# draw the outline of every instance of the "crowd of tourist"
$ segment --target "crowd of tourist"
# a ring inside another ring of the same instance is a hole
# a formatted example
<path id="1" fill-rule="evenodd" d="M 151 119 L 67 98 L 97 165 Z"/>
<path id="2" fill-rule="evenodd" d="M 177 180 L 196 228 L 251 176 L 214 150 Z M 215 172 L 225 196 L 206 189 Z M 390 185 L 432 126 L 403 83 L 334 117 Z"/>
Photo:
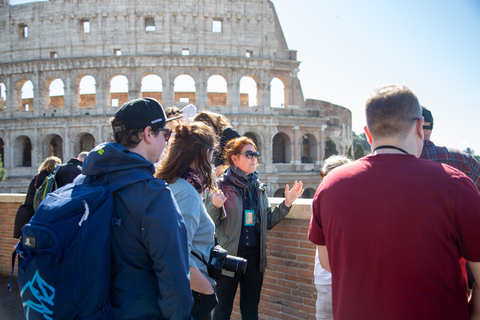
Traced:
<path id="1" fill-rule="evenodd" d="M 258 319 L 258 309 L 267 261 L 266 246 L 267 232 L 288 215 L 293 203 L 303 192 L 303 182 L 292 181 L 292 186 L 285 185 L 285 200 L 273 209 L 257 172 L 259 153 L 254 141 L 238 133 L 224 115 L 206 111 L 197 112 L 193 105 L 181 110 L 174 107 L 164 111 L 159 102 L 151 98 L 139 98 L 125 103 L 111 120 L 113 142 L 101 144 L 102 156 L 83 153 L 71 160 L 57 173 L 60 186 L 70 182 L 77 176 L 114 175 L 141 171 L 155 176 L 155 182 L 140 181 L 118 191 L 114 200 L 115 216 L 124 222 L 113 231 L 111 295 L 113 307 L 119 307 L 135 279 L 151 264 L 152 270 L 128 305 L 117 314 L 117 319 L 230 319 L 237 289 L 240 285 L 240 310 L 242 319 Z M 374 153 L 355 161 L 342 156 L 335 156 L 325 160 L 321 172 L 322 180 L 314 197 L 308 238 L 316 245 L 314 280 L 317 290 L 316 319 L 480 319 L 480 295 L 476 281 L 480 276 L 480 166 L 475 159 L 453 149 L 436 147 L 429 139 L 434 125 L 431 112 L 420 105 L 414 93 L 402 84 L 378 87 L 366 102 L 366 134 Z M 19 237 L 21 229 L 35 213 L 30 208 L 35 191 L 62 160 L 50 156 L 42 164 L 30 184 L 25 202 L 17 214 L 14 237 Z"/>

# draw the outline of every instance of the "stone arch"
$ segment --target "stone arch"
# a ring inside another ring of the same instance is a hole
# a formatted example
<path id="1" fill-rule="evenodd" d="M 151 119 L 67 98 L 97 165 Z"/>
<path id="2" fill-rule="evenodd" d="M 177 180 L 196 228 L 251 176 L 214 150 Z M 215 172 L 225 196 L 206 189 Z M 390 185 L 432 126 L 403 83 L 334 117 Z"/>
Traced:
<path id="1" fill-rule="evenodd" d="M 259 98 L 258 81 L 255 76 L 249 75 L 244 75 L 240 80 L 239 86 L 240 100 L 240 105 L 244 107 L 249 107 L 258 106 Z"/>
<path id="2" fill-rule="evenodd" d="M 317 159 L 318 149 L 317 138 L 316 140 L 315 136 L 309 133 L 305 133 L 301 138 L 300 145 L 300 153 L 301 162 L 304 163 L 315 163 Z"/>
<path id="3" fill-rule="evenodd" d="M 91 134 L 87 132 L 82 132 L 78 134 L 77 134 L 74 139 L 73 151 L 75 156 L 77 156 L 80 152 L 85 151 L 89 152 L 95 145 L 95 137 Z"/>
<path id="4" fill-rule="evenodd" d="M 316 190 L 312 188 L 305 188 L 303 193 L 301 197 L 302 198 L 309 199 L 313 199 L 313 198 L 315 194 Z"/>
<path id="5" fill-rule="evenodd" d="M 154 73 L 148 73 L 143 76 L 141 80 L 141 97 L 149 97 L 157 99 L 162 104 L 163 90 L 163 82 L 162 78 L 158 75 Z"/>
<path id="6" fill-rule="evenodd" d="M 195 80 L 193 76 L 187 73 L 182 73 L 177 76 L 174 81 L 174 105 L 182 109 L 185 105 L 191 104 L 195 105 L 196 97 L 196 93 Z"/>
<path id="7" fill-rule="evenodd" d="M 64 162 L 63 153 L 63 139 L 57 134 L 49 134 L 43 139 L 41 147 L 43 159 L 47 159 L 46 158 L 51 156 L 55 156 L 59 158 Z"/>
<path id="8" fill-rule="evenodd" d="M 27 111 L 32 111 L 34 107 L 34 90 L 33 81 L 26 79 L 22 79 L 17 82 L 15 86 L 17 93 L 18 97 L 17 101 L 20 101 L 16 106 L 16 110 Z"/>
<path id="9" fill-rule="evenodd" d="M 259 162 L 263 162 L 262 156 L 263 152 L 262 145 L 262 140 L 260 135 L 254 132 L 250 132 L 252 131 L 246 133 L 242 135 L 245 136 L 253 140 L 256 146 L 257 146 L 257 150 L 260 154 Z"/>
<path id="10" fill-rule="evenodd" d="M 75 105 L 79 108 L 94 108 L 96 105 L 96 81 L 95 77 L 90 74 L 81 74 L 76 80 L 75 101 L 79 102 Z M 78 91 L 78 97 L 76 96 Z"/>
<path id="11" fill-rule="evenodd" d="M 21 135 L 16 138 L 14 142 L 13 157 L 14 161 L 14 167 L 32 167 L 32 143 L 29 137 L 24 135 Z"/>
<path id="12" fill-rule="evenodd" d="M 44 106 L 50 109 L 63 109 L 65 105 L 65 88 L 64 83 L 62 79 L 57 77 L 54 77 L 47 80 L 44 87 L 48 88 L 48 95 L 46 95 L 46 100 Z"/>
<path id="13" fill-rule="evenodd" d="M 0 112 L 2 112 L 6 111 L 6 102 L 7 98 L 6 85 L 2 82 L 0 82 Z"/>
<path id="14" fill-rule="evenodd" d="M 279 132 L 273 137 L 272 142 L 272 157 L 273 163 L 289 163 L 291 159 L 291 145 L 289 136 L 285 133 Z"/>
<path id="15" fill-rule="evenodd" d="M 107 81 L 108 81 L 107 100 L 109 106 L 116 107 L 122 106 L 124 103 L 128 101 L 128 79 L 124 74 L 117 73 L 110 76 Z"/>
<path id="16" fill-rule="evenodd" d="M 285 190 L 284 188 L 280 188 L 276 190 L 273 196 L 273 197 L 284 198 L 285 196 Z"/>
<path id="17" fill-rule="evenodd" d="M 282 108 L 286 108 L 288 105 L 288 93 L 287 95 L 288 82 L 282 77 L 276 76 L 271 79 L 270 84 L 270 93 L 271 107 Z"/>
<path id="18" fill-rule="evenodd" d="M 207 106 L 228 106 L 228 84 L 226 78 L 222 75 L 217 73 L 210 76 L 207 81 Z"/>

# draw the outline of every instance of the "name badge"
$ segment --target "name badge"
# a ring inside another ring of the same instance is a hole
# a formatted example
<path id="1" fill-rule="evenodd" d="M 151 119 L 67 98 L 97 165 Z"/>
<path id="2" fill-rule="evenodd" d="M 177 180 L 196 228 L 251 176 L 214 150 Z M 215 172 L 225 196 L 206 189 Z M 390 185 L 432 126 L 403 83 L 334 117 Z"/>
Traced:
<path id="1" fill-rule="evenodd" d="M 245 216 L 244 225 L 247 226 L 254 226 L 255 224 L 255 211 L 253 210 L 245 210 Z"/>

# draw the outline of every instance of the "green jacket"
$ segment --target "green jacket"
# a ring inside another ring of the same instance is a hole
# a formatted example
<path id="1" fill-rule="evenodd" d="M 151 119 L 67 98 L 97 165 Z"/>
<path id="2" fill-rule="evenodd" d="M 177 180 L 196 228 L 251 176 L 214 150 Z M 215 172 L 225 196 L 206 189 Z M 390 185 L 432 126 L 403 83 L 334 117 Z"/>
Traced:
<path id="1" fill-rule="evenodd" d="M 206 199 L 206 207 L 208 212 L 216 226 L 216 234 L 220 246 L 227 250 L 229 255 L 236 256 L 238 249 L 242 225 L 243 209 L 243 202 L 240 194 L 237 188 L 233 185 L 224 181 L 222 176 L 218 182 L 218 188 L 222 190 L 227 199 L 224 205 L 226 213 L 226 217 L 221 219 L 224 215 L 223 209 L 215 208 L 212 203 L 210 193 Z M 266 240 L 267 230 L 271 229 L 283 219 L 289 213 L 290 208 L 285 206 L 284 201 L 272 210 L 265 192 L 264 184 L 258 183 L 255 186 L 261 190 L 259 199 L 260 215 L 260 271 L 263 272 L 267 266 L 266 249 Z M 232 277 L 235 273 L 223 270 L 223 274 Z"/>

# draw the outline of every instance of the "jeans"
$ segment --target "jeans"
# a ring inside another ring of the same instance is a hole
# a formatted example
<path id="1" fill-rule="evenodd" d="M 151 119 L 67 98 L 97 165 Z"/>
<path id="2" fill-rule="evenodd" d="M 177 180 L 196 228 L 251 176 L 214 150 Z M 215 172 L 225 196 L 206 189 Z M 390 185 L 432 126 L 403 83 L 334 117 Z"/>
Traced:
<path id="1" fill-rule="evenodd" d="M 214 311 L 213 320 L 229 320 L 233 308 L 233 304 L 238 285 L 240 282 L 240 307 L 241 315 L 243 320 L 254 320 L 258 319 L 258 308 L 263 281 L 263 272 L 260 272 L 260 251 L 259 247 L 249 247 L 245 248 L 239 248 L 237 256 L 247 259 L 247 266 L 245 275 L 236 272 L 234 277 L 223 276 L 217 283 L 217 294 L 219 302 Z"/>
<path id="2" fill-rule="evenodd" d="M 192 290 L 192 294 L 194 299 L 194 302 L 191 313 L 193 320 L 211 320 L 211 315 L 213 308 L 217 305 L 218 301 L 215 293 L 210 295 L 200 293 Z"/>
<path id="3" fill-rule="evenodd" d="M 331 285 L 316 285 L 317 292 L 316 309 L 316 320 L 325 319 L 333 320 L 332 299 Z"/>

